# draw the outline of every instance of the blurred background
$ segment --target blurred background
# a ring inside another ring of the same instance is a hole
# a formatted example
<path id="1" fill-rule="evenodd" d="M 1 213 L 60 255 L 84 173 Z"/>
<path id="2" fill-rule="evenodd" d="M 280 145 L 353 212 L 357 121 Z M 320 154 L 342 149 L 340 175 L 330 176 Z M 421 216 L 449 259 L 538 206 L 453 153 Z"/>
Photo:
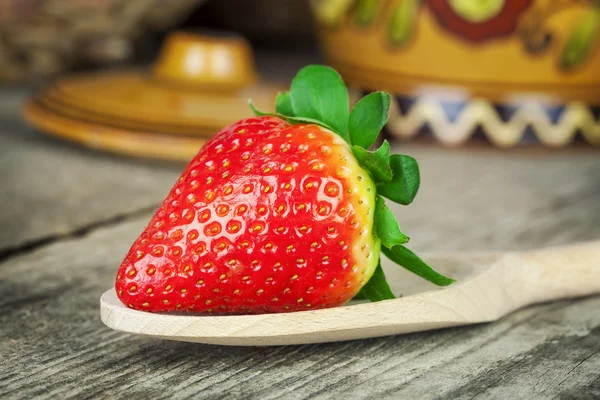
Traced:
<path id="1" fill-rule="evenodd" d="M 600 1 L 594 0 L 233 0 L 0 0 L 0 82 L 4 85 L 25 85 L 40 89 L 25 106 L 24 117 L 42 132 L 106 151 L 155 158 L 187 160 L 204 140 L 224 125 L 250 114 L 244 102 L 251 96 L 261 107 L 270 107 L 273 94 L 286 86 L 296 70 L 307 63 L 326 62 L 340 71 L 356 97 L 371 90 L 387 90 L 395 95 L 385 134 L 399 140 L 416 139 L 453 147 L 473 142 L 503 148 L 529 146 L 560 148 L 574 145 L 591 146 L 600 144 L 600 47 Z"/>

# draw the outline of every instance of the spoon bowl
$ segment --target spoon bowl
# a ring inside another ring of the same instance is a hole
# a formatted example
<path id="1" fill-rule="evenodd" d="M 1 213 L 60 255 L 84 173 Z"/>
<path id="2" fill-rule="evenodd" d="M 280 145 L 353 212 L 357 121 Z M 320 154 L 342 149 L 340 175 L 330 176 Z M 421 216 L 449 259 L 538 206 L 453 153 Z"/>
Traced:
<path id="1" fill-rule="evenodd" d="M 457 283 L 445 288 L 439 288 L 398 267 L 384 268 L 392 289 L 400 298 L 373 303 L 353 300 L 343 307 L 279 314 L 241 315 L 157 314 L 130 309 L 120 302 L 113 287 L 101 296 L 101 319 L 108 327 L 120 331 L 172 340 L 224 345 L 255 346 L 289 345 L 350 340 L 377 337 L 494 321 L 518 309 L 536 303 L 600 293 L 600 241 L 526 252 L 433 254 L 424 258 L 440 272 L 457 279 Z"/>

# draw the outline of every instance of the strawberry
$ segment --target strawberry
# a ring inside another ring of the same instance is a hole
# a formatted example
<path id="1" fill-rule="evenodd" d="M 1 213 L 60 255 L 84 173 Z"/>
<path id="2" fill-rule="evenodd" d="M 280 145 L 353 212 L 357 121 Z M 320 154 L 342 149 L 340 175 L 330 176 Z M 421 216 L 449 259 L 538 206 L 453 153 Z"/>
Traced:
<path id="1" fill-rule="evenodd" d="M 190 162 L 146 228 L 132 246 L 118 270 L 115 288 L 121 301 L 131 308 L 155 312 L 186 310 L 217 313 L 251 313 L 296 311 L 338 306 L 358 295 L 376 301 L 395 297 L 386 282 L 379 261 L 380 251 L 404 267 L 437 284 L 446 285 L 454 281 L 435 272 L 403 245 L 408 241 L 381 196 L 403 204 L 411 203 L 419 186 L 418 168 L 415 160 L 406 156 L 390 155 L 387 141 L 375 152 L 368 151 L 387 119 L 389 95 L 377 92 L 365 97 L 349 112 L 347 90 L 337 72 L 322 66 L 310 66 L 301 70 L 292 83 L 291 90 L 277 96 L 277 114 L 270 115 L 254 110 L 257 116 L 230 125 L 214 136 Z"/>

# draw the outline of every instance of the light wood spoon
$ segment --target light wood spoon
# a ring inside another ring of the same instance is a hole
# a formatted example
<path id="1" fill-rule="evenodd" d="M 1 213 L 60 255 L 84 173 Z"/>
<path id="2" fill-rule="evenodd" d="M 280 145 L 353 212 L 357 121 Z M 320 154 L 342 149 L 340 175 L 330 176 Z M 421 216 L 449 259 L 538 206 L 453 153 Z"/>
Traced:
<path id="1" fill-rule="evenodd" d="M 402 293 L 405 297 L 374 303 L 351 302 L 347 305 L 335 308 L 291 313 L 255 315 L 215 316 L 156 314 L 129 309 L 118 300 L 114 288 L 104 293 L 101 299 L 101 319 L 108 327 L 120 331 L 173 340 L 226 345 L 253 346 L 284 345 L 339 341 L 383 336 L 494 321 L 513 311 L 531 304 L 566 298 L 585 296 L 600 293 L 600 241 L 527 252 L 470 254 L 466 253 L 432 255 L 425 258 L 439 271 L 455 278 L 459 281 L 448 287 L 440 289 L 396 266 L 385 269 L 392 288 L 397 295 Z"/>

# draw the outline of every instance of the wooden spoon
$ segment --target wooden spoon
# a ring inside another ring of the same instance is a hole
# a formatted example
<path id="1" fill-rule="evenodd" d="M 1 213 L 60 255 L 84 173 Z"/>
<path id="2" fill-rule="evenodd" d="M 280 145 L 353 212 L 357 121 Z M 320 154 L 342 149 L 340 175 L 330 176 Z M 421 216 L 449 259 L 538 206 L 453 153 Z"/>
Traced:
<path id="1" fill-rule="evenodd" d="M 156 314 L 129 309 L 118 300 L 114 288 L 104 293 L 101 299 L 101 319 L 108 327 L 120 331 L 173 340 L 214 344 L 248 346 L 284 345 L 339 341 L 383 336 L 494 321 L 524 306 L 552 300 L 590 295 L 600 293 L 600 241 L 527 252 L 434 255 L 426 258 L 436 269 L 458 279 L 456 284 L 440 289 L 397 267 L 385 269 L 395 294 L 403 293 L 404 297 L 375 303 L 353 302 L 341 307 L 293 313 L 227 316 Z"/>

